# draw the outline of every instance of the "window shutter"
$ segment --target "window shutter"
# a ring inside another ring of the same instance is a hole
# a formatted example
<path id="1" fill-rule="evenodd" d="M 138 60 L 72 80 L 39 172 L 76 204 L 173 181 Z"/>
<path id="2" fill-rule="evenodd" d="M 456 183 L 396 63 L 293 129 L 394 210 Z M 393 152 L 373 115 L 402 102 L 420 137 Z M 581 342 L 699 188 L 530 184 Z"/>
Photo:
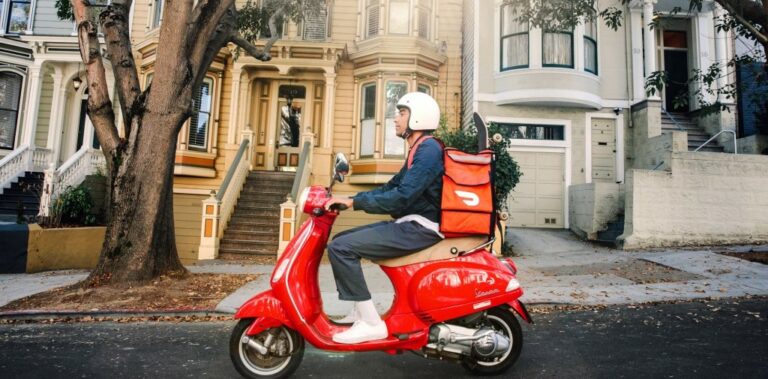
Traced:
<path id="1" fill-rule="evenodd" d="M 323 41 L 326 39 L 327 19 L 327 9 L 322 9 L 314 15 L 307 15 L 304 22 L 305 23 L 303 36 L 304 40 L 313 41 Z"/>
<path id="2" fill-rule="evenodd" d="M 366 36 L 369 37 L 378 35 L 379 25 L 379 0 L 369 0 L 367 12 L 367 29 Z"/>

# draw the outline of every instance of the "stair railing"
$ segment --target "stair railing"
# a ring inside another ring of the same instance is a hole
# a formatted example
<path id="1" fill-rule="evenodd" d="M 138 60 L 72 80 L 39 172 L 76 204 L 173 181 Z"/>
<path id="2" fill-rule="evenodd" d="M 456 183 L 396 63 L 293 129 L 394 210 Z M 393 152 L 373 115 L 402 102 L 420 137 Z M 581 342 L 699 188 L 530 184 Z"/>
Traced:
<path id="1" fill-rule="evenodd" d="M 672 120 L 677 129 L 681 131 L 685 131 L 685 130 L 677 121 L 666 109 L 665 107 L 661 107 L 662 112 L 670 119 Z"/>
<path id="2" fill-rule="evenodd" d="M 58 198 L 66 189 L 67 187 L 76 186 L 83 182 L 87 176 L 106 170 L 106 161 L 102 151 L 85 146 L 79 150 L 63 164 L 57 170 L 52 162 L 45 172 L 43 188 L 41 195 L 39 216 L 48 216 L 50 213 L 50 209 L 54 199 Z"/>
<path id="3" fill-rule="evenodd" d="M 716 134 L 709 139 L 693 151 L 695 152 L 699 151 L 699 150 L 712 141 L 721 134 L 724 133 L 732 133 L 733 135 L 734 154 L 736 155 L 738 154 L 737 145 L 737 139 L 736 134 L 734 131 L 730 130 L 722 130 Z"/>
<path id="4" fill-rule="evenodd" d="M 212 190 L 210 197 L 202 201 L 201 241 L 199 247 L 199 259 L 215 259 L 218 255 L 221 238 L 234 210 L 251 167 L 252 157 L 250 145 L 253 138 L 253 131 L 247 127 L 242 133 L 241 144 L 229 169 L 218 191 Z"/>
<path id="5" fill-rule="evenodd" d="M 291 191 L 287 196 L 286 201 L 280 205 L 280 220 L 279 233 L 278 256 L 283 252 L 294 235 L 296 231 L 301 210 L 296 209 L 297 196 L 308 186 L 311 174 L 311 160 L 314 135 L 310 132 L 306 132 L 302 135 L 303 145 L 299 160 L 299 165 L 294 180 Z"/>
<path id="6" fill-rule="evenodd" d="M 37 148 L 26 145 L 16 149 L 0 160 L 0 194 L 5 188 L 9 186 L 27 171 L 38 172 L 45 170 L 51 155 L 51 150 L 43 148 Z"/>

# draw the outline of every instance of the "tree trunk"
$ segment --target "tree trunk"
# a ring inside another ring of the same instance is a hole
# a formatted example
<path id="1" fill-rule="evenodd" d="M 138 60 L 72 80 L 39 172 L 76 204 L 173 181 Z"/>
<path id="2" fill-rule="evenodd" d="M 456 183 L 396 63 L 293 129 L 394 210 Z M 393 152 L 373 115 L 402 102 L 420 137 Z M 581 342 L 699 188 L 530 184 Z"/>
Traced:
<path id="1" fill-rule="evenodd" d="M 142 120 L 134 125 L 135 139 L 119 149 L 112 159 L 109 182 L 108 220 L 104 244 L 98 265 L 85 283 L 92 286 L 107 284 L 127 285 L 148 281 L 160 275 L 183 276 L 186 272 L 178 257 L 176 247 L 173 214 L 173 167 L 178 127 L 172 128 L 167 125 L 181 125 L 184 114 L 158 115 L 147 114 Z"/>

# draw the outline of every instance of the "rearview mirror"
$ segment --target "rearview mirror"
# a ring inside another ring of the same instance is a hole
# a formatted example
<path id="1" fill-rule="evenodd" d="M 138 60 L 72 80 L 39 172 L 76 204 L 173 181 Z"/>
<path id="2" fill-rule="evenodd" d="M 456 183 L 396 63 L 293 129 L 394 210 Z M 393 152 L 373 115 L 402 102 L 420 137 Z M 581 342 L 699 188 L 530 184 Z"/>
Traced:
<path id="1" fill-rule="evenodd" d="M 346 157 L 343 153 L 338 153 L 336 156 L 334 166 L 333 179 L 343 183 L 344 180 L 344 176 L 349 173 L 349 163 Z"/>

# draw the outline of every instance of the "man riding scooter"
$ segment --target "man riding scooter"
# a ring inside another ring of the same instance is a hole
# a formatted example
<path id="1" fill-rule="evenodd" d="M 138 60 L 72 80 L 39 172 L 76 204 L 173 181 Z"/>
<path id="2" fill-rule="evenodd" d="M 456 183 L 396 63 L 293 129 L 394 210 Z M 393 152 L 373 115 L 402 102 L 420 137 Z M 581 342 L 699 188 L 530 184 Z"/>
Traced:
<path id="1" fill-rule="evenodd" d="M 398 113 L 394 120 L 396 135 L 406 140 L 409 146 L 409 158 L 398 173 L 389 182 L 374 190 L 359 193 L 351 198 L 333 198 L 325 205 L 328 210 L 335 204 L 342 204 L 349 208 L 375 214 L 389 214 L 395 219 L 355 228 L 338 234 L 327 248 L 340 299 L 355 302 L 347 316 L 337 322 L 343 324 L 353 324 L 350 328 L 333 336 L 333 342 L 351 344 L 387 338 L 387 327 L 378 314 L 366 285 L 360 262 L 361 258 L 379 260 L 404 256 L 426 248 L 444 239 L 439 227 L 443 168 L 443 154 L 441 144 L 429 135 L 439 126 L 440 108 L 433 98 L 424 93 L 414 92 L 403 96 L 397 103 Z"/>

